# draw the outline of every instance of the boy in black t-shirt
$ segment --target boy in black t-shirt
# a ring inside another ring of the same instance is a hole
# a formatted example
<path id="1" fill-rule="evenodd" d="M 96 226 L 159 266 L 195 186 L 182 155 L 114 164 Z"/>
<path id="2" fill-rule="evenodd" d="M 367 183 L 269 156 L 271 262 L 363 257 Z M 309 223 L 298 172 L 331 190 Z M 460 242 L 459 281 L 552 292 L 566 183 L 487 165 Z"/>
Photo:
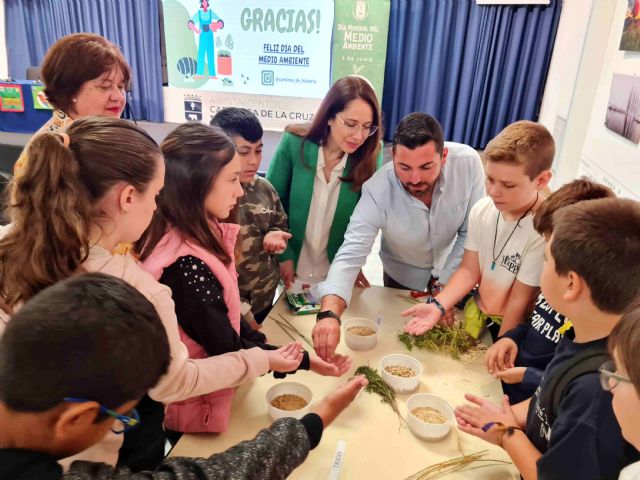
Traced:
<path id="1" fill-rule="evenodd" d="M 586 201 L 560 209 L 553 216 L 553 232 L 545 251 L 545 261 L 541 281 L 543 294 L 554 309 L 571 319 L 574 327 L 575 341 L 563 336 L 553 359 L 546 369 L 542 382 L 532 398 L 511 407 L 506 396 L 500 406 L 473 395 L 466 395 L 467 400 L 474 404 L 456 408 L 456 416 L 461 430 L 501 446 L 505 449 L 525 479 L 616 479 L 621 469 L 638 458 L 638 452 L 625 442 L 613 413 L 610 394 L 600 387 L 597 368 L 571 380 L 561 392 L 557 406 L 554 397 L 559 376 L 563 378 L 566 365 L 587 354 L 604 355 L 608 335 L 640 292 L 640 203 L 630 200 L 609 198 Z"/>
<path id="2" fill-rule="evenodd" d="M 530 320 L 505 333 L 487 352 L 485 359 L 488 372 L 502 380 L 504 392 L 508 395 L 511 404 L 518 403 L 531 397 L 540 383 L 545 369 L 553 357 L 559 340 L 565 332 L 573 339 L 573 333 L 570 329 L 571 324 L 547 302 L 543 294 L 539 294 Z M 607 187 L 585 178 L 581 178 L 564 185 L 548 197 L 540 206 L 534 215 L 533 226 L 548 242 L 552 232 L 552 217 L 555 211 L 581 201 L 615 197 L 613 191 Z"/>

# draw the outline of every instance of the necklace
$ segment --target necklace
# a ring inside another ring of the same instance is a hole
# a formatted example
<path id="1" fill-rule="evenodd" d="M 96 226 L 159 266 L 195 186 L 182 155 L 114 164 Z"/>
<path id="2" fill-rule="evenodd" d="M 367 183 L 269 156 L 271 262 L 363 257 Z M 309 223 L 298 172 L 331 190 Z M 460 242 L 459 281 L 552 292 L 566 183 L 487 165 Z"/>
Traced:
<path id="1" fill-rule="evenodd" d="M 515 232 L 518 227 L 520 223 L 532 210 L 536 204 L 539 198 L 539 193 L 537 193 L 536 198 L 534 202 L 529 208 L 518 220 L 516 224 L 505 242 L 497 255 L 495 255 L 495 251 L 498 229 L 499 220 L 501 215 L 499 211 L 498 213 L 496 223 L 492 252 L 492 256 L 491 271 L 495 270 L 496 264 L 496 260 L 500 257 L 506 246 Z"/>

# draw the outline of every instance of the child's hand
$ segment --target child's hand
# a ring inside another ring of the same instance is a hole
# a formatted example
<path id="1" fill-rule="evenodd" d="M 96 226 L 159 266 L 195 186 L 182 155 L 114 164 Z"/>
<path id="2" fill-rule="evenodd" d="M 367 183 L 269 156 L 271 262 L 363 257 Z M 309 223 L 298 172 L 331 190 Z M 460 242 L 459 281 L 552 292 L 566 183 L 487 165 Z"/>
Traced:
<path id="1" fill-rule="evenodd" d="M 368 381 L 363 375 L 358 375 L 352 379 L 344 386 L 339 388 L 325 397 L 312 411 L 321 417 L 325 428 L 351 403 L 362 388 L 368 386 Z"/>
<path id="2" fill-rule="evenodd" d="M 293 260 L 287 260 L 279 264 L 280 272 L 280 276 L 284 284 L 286 291 L 290 288 L 294 281 L 295 274 Z"/>
<path id="3" fill-rule="evenodd" d="M 368 280 L 364 274 L 362 270 L 360 270 L 354 284 L 355 287 L 364 288 L 369 288 L 370 284 Z"/>
<path id="4" fill-rule="evenodd" d="M 341 376 L 349 370 L 352 362 L 350 357 L 342 355 L 334 355 L 328 362 L 315 355 L 311 354 L 310 357 L 310 370 L 318 374 L 325 376 L 334 376 L 338 377 Z"/>
<path id="5" fill-rule="evenodd" d="M 495 426 L 485 432 L 482 427 L 492 422 L 500 422 L 506 426 L 519 426 L 509 403 L 508 396 L 504 395 L 502 401 L 502 405 L 497 405 L 485 399 L 469 394 L 465 394 L 465 398 L 474 405 L 457 406 L 454 411 L 459 427 L 462 431 L 483 439 L 498 446 L 500 437 Z"/>
<path id="6" fill-rule="evenodd" d="M 276 350 L 272 350 L 266 351 L 269 361 L 269 370 L 285 373 L 294 371 L 298 368 L 303 358 L 302 345 L 297 342 L 292 342 Z"/>
<path id="7" fill-rule="evenodd" d="M 287 246 L 287 241 L 293 236 L 290 233 L 278 230 L 274 230 L 276 231 L 271 231 L 266 234 L 263 240 L 263 247 L 266 252 L 272 254 L 280 254 L 286 250 Z"/>
<path id="8" fill-rule="evenodd" d="M 402 316 L 408 316 L 413 315 L 413 318 L 405 325 L 404 332 L 413 335 L 420 335 L 431 329 L 440 321 L 442 314 L 440 310 L 433 304 L 422 303 L 406 310 L 401 313 Z"/>
<path id="9" fill-rule="evenodd" d="M 497 371 L 494 375 L 495 378 L 499 379 L 508 384 L 522 383 L 523 379 L 526 369 L 526 367 L 512 367 L 501 371 Z"/>
<path id="10" fill-rule="evenodd" d="M 485 362 L 487 370 L 490 374 L 493 374 L 508 368 L 513 368 L 518 351 L 518 346 L 511 338 L 501 338 L 487 350 L 485 357 Z"/>

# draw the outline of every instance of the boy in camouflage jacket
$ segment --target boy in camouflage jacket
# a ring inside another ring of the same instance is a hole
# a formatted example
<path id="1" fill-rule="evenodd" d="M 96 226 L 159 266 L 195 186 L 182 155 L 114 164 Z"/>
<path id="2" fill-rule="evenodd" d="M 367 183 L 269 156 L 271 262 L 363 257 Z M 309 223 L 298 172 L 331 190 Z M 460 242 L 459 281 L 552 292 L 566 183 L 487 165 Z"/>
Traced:
<path id="1" fill-rule="evenodd" d="M 214 116 L 210 125 L 222 128 L 234 141 L 243 166 L 240 179 L 245 195 L 238 199 L 235 222 L 240 225 L 238 256 L 236 266 L 238 274 L 238 282 L 242 304 L 242 315 L 249 325 L 257 327 L 256 322 L 261 324 L 271 308 L 280 277 L 277 255 L 286 249 L 288 239 L 292 236 L 288 231 L 287 217 L 277 193 L 269 181 L 257 175 L 262 156 L 262 144 L 263 129 L 257 117 L 250 110 L 232 107 L 223 109 Z"/>

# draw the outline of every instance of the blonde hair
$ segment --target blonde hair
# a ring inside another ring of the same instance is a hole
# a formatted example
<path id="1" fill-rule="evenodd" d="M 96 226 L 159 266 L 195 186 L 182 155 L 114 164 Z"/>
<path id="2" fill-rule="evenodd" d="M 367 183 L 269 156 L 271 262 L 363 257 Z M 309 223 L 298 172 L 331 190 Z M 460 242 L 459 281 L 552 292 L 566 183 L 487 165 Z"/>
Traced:
<path id="1" fill-rule="evenodd" d="M 555 143 L 551 134 L 543 125 L 530 121 L 523 120 L 510 124 L 488 143 L 483 153 L 483 161 L 509 164 L 514 165 L 521 165 L 525 167 L 525 172 L 531 180 L 544 171 L 551 169 L 555 152 Z"/>

